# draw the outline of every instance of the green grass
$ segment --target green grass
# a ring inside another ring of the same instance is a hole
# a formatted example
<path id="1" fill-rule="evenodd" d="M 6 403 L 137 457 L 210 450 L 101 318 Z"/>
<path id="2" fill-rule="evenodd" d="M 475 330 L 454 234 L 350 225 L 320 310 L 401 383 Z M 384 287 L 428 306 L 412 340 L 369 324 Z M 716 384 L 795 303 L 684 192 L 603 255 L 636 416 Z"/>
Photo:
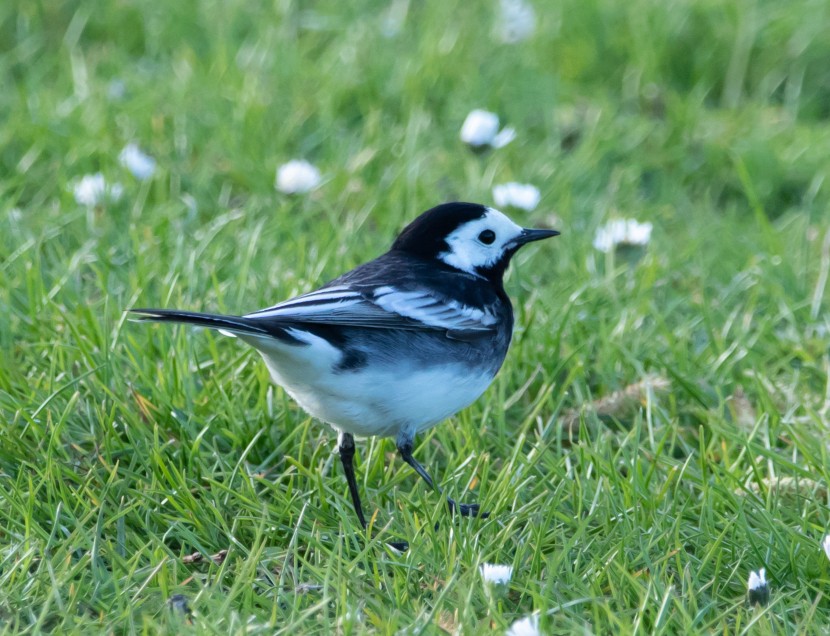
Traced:
<path id="1" fill-rule="evenodd" d="M 735 2 L 572 0 L 536 4 L 539 27 L 531 40 L 506 46 L 491 38 L 496 3 L 411 3 L 398 36 L 380 34 L 387 2 L 50 2 L 15 0 L 0 3 L 0 376 L 0 629 L 4 633 L 439 633 L 501 633 L 516 619 L 538 610 L 546 633 L 819 633 L 830 622 L 830 565 L 818 545 L 828 528 L 830 323 L 826 285 L 830 256 L 830 7 L 822 0 Z M 504 368 L 484 398 L 419 440 L 418 456 L 451 494 L 493 511 L 489 520 L 452 520 L 441 501 L 397 458 L 391 440 L 371 440 L 359 446 L 359 480 L 369 514 L 376 514 L 373 538 L 358 531 L 329 430 L 305 416 L 269 378 L 256 353 L 215 333 L 126 322 L 123 311 L 137 305 L 242 313 L 307 290 L 384 250 L 405 222 L 433 204 L 457 198 L 491 203 L 491 186 L 509 179 L 535 183 L 544 195 L 537 212 L 511 214 L 526 225 L 554 224 L 564 235 L 520 254 L 506 282 L 517 312 L 517 333 Z M 597 226 L 616 216 L 654 222 L 652 243 L 638 262 L 607 258 L 590 245 Z M 462 120 L 476 106 L 494 110 L 518 130 L 519 139 L 502 150 L 475 156 L 457 141 Z M 317 164 L 327 181 L 309 196 L 283 197 L 273 187 L 276 166 L 297 156 Z M 72 181 L 97 170 L 126 189 L 120 201 L 87 210 L 72 199 Z M 133 140 L 159 161 L 155 177 L 140 183 L 118 164 L 118 152 Z M 515 566 L 509 590 L 489 595 L 477 570 L 484 561 Z M 766 566 L 772 597 L 766 609 L 747 606 L 746 576 Z M 649 376 L 669 383 L 626 400 L 614 395 Z M 222 563 L 187 563 L 186 554 L 229 552 Z M 388 538 L 410 538 L 412 550 L 397 556 L 382 544 Z M 167 599 L 185 594 L 193 624 Z M 114 80 L 125 95 L 111 97 Z"/>

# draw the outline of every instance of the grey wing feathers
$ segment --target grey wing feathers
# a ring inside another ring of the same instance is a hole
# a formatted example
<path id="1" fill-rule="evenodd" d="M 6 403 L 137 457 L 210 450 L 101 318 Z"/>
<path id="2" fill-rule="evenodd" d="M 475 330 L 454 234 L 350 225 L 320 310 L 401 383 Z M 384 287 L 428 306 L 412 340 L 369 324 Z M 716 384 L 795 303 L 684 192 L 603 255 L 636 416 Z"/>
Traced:
<path id="1" fill-rule="evenodd" d="M 388 312 L 366 298 L 359 292 L 344 286 L 338 286 L 318 290 L 283 302 L 271 307 L 248 314 L 244 317 L 253 321 L 318 324 L 383 328 L 412 329 L 423 328 L 415 321 L 409 320 L 398 314 Z"/>
<path id="2" fill-rule="evenodd" d="M 420 330 L 441 330 L 452 332 L 488 333 L 494 331 L 497 321 L 496 316 L 492 313 L 464 305 L 454 300 L 443 298 L 426 289 L 400 290 L 391 286 L 373 287 L 364 290 L 346 285 L 334 285 L 292 299 L 263 310 L 248 314 L 244 318 L 254 323 L 261 321 L 337 325 L 376 328 Z"/>

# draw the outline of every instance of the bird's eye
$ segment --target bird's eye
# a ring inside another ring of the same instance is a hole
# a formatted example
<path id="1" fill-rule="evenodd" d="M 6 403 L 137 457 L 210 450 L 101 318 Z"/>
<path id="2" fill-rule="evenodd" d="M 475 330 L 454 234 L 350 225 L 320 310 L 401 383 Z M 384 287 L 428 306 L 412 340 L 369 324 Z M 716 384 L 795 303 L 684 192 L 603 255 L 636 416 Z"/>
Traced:
<path id="1" fill-rule="evenodd" d="M 488 229 L 481 232 L 478 237 L 478 240 L 482 243 L 489 245 L 495 241 L 496 237 L 495 233 L 491 230 Z"/>

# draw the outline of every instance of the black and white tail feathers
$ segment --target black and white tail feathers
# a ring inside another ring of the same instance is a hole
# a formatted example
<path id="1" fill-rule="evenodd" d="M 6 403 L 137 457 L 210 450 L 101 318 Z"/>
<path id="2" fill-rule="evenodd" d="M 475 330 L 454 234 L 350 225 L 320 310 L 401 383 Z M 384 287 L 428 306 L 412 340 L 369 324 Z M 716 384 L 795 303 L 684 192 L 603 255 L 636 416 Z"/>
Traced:
<path id="1" fill-rule="evenodd" d="M 134 309 L 129 311 L 140 321 L 183 323 L 234 333 L 269 336 L 273 336 L 273 330 L 268 330 L 257 324 L 253 320 L 238 316 L 222 315 L 174 310 L 154 309 Z"/>

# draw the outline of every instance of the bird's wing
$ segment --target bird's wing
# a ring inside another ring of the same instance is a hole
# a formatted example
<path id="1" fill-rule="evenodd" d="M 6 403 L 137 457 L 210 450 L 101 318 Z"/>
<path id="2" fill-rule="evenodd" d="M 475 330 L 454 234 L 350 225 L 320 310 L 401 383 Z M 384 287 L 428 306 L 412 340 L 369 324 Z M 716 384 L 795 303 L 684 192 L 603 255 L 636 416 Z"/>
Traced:
<path id="1" fill-rule="evenodd" d="M 496 328 L 497 316 L 489 311 L 471 307 L 427 289 L 399 289 L 393 286 L 333 285 L 283 302 L 271 307 L 243 316 L 247 319 L 266 322 L 335 325 L 374 328 L 418 330 L 444 330 L 455 336 L 459 335 L 491 332 Z"/>

